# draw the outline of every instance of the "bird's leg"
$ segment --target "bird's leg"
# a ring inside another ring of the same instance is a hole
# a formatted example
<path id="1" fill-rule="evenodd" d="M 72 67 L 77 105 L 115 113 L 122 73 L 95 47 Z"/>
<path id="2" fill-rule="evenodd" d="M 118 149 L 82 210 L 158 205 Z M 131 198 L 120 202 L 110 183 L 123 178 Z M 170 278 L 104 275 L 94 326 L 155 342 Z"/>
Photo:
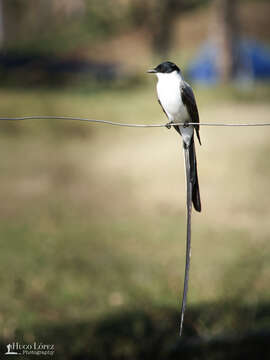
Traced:
<path id="1" fill-rule="evenodd" d="M 168 122 L 165 126 L 168 128 L 166 129 L 171 129 L 171 127 L 173 123 L 173 121 Z"/>

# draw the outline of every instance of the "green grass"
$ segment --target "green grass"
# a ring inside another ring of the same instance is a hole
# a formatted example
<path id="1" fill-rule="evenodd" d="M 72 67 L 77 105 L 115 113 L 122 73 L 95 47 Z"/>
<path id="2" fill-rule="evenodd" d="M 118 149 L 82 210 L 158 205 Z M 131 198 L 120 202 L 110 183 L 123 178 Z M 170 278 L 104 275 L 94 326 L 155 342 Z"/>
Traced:
<path id="1" fill-rule="evenodd" d="M 169 347 L 176 340 L 183 280 L 185 252 L 185 205 L 184 176 L 181 161 L 179 140 L 176 134 L 165 129 L 129 129 L 56 121 L 34 121 L 1 124 L 1 142 L 0 240 L 1 244 L 0 263 L 1 294 L 0 299 L 0 333 L 3 346 L 9 341 L 51 341 L 57 345 L 59 358 L 67 358 L 66 348 L 70 357 L 83 353 L 88 354 L 90 359 L 106 357 L 99 349 L 106 347 L 106 342 L 110 338 L 121 343 L 112 358 L 136 358 L 136 346 L 129 341 L 136 339 L 143 345 L 145 334 L 153 341 L 160 336 Z M 238 333 L 269 328 L 269 284 L 270 274 L 269 215 L 270 211 L 268 188 L 270 170 L 266 155 L 269 151 L 269 135 L 267 130 L 219 129 L 201 128 L 203 147 L 197 147 L 203 207 L 202 215 L 194 213 L 192 241 L 193 246 L 188 305 L 185 329 L 185 335 L 211 336 L 227 333 Z M 0 106 L 2 115 L 48 114 L 85 116 L 116 121 L 160 123 L 165 120 L 153 98 L 153 89 L 147 86 L 128 91 L 86 92 L 73 94 L 68 90 L 60 92 L 10 90 L 1 92 Z M 209 91 L 205 94 L 198 89 L 202 121 L 258 121 L 269 121 L 269 104 L 261 102 L 235 102 Z M 216 103 L 210 107 L 207 100 L 210 94 Z M 86 342 L 92 346 L 84 353 Z"/>

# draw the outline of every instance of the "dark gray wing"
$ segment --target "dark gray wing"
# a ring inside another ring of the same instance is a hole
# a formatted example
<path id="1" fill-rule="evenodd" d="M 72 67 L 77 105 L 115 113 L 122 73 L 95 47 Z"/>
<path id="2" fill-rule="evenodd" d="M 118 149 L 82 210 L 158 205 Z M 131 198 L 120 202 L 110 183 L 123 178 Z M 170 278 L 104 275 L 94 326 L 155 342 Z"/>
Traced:
<path id="1" fill-rule="evenodd" d="M 199 132 L 199 115 L 196 103 L 195 97 L 193 91 L 191 87 L 188 83 L 184 82 L 182 83 L 180 87 L 181 95 L 183 104 L 185 105 L 190 116 L 192 122 L 194 123 L 198 123 L 198 125 L 195 125 L 196 134 L 200 144 L 201 144 L 201 142 Z"/>

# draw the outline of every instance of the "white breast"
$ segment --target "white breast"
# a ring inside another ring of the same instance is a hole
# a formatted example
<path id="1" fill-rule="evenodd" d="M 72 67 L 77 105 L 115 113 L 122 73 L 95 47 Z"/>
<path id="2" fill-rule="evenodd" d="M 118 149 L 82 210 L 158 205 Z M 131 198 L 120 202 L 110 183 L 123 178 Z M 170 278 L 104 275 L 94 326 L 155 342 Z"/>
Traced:
<path id="1" fill-rule="evenodd" d="M 170 121 L 179 122 L 184 122 L 189 119 L 189 116 L 185 106 L 183 105 L 180 90 L 180 85 L 182 80 L 181 76 L 176 70 L 171 73 L 158 73 L 157 76 L 158 77 L 157 90 L 158 97 L 164 109 L 168 116 Z"/>

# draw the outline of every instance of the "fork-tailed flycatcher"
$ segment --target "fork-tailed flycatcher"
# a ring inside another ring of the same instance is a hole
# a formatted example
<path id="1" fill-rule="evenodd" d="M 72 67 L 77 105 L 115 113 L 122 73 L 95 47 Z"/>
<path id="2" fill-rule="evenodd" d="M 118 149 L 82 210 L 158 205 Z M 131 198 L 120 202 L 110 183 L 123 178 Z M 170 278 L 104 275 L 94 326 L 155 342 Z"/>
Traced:
<path id="1" fill-rule="evenodd" d="M 187 297 L 189 272 L 191 251 L 191 218 L 192 202 L 196 211 L 201 212 L 201 204 L 197 170 L 197 165 L 194 140 L 194 129 L 200 144 L 201 144 L 199 132 L 199 116 L 194 94 L 192 89 L 189 84 L 185 82 L 178 66 L 171 62 L 166 61 L 147 72 L 156 74 L 158 79 L 157 88 L 158 101 L 167 117 L 169 121 L 168 128 L 172 125 L 178 133 L 182 136 L 183 142 L 183 148 L 185 161 L 186 175 L 187 199 L 187 235 L 186 256 L 185 275 L 180 324 L 180 335 L 181 337 Z M 189 125 L 189 122 L 197 124 L 195 125 Z M 173 125 L 175 122 L 182 125 Z"/>

